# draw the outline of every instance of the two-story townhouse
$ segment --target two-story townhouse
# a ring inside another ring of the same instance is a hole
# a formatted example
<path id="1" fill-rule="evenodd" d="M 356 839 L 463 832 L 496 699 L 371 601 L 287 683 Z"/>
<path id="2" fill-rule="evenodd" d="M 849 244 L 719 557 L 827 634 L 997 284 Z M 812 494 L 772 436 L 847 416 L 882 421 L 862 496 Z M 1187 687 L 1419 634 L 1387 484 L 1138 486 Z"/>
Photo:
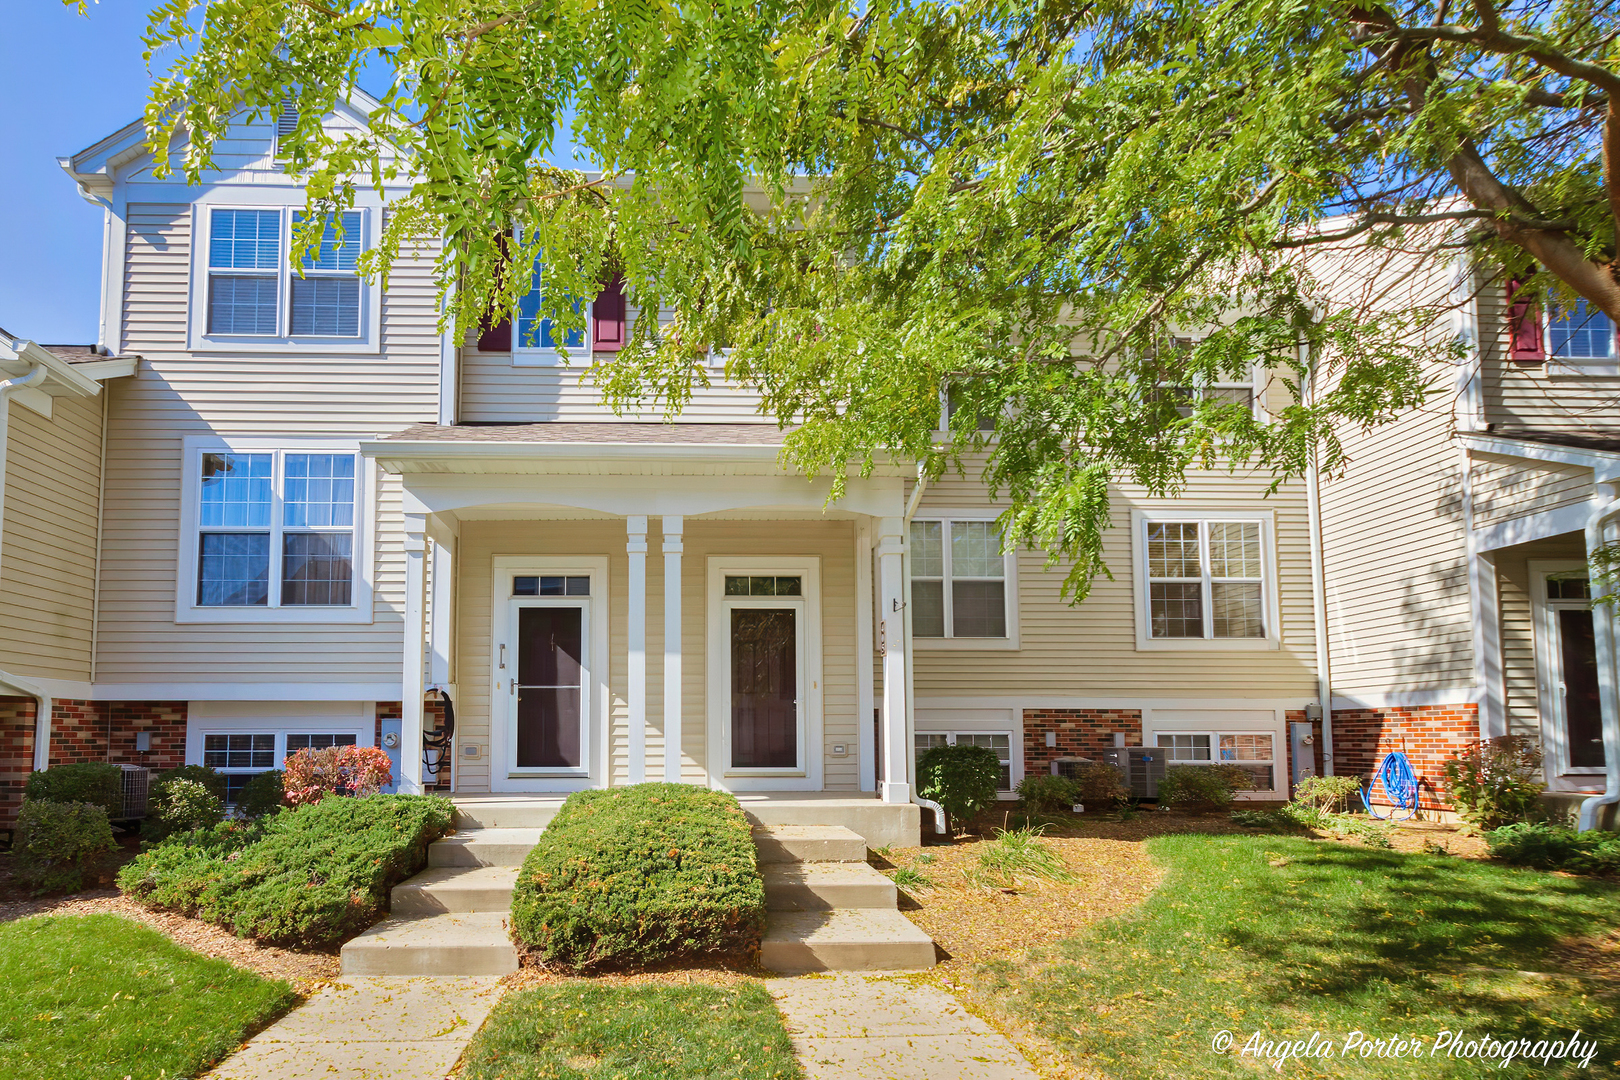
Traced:
<path id="1" fill-rule="evenodd" d="M 1587 824 L 1613 820 L 1613 809 L 1586 800 L 1606 789 L 1619 793 L 1612 611 L 1590 605 L 1589 554 L 1614 538 L 1612 519 L 1620 472 L 1620 385 L 1615 328 L 1603 314 L 1580 304 L 1568 312 L 1512 301 L 1500 275 L 1395 252 L 1357 259 L 1339 251 L 1331 278 L 1338 289 L 1432 307 L 1465 347 L 1462 364 L 1429 372 L 1441 391 L 1431 403 L 1373 431 L 1347 433 L 1348 467 L 1321 483 L 1331 737 L 1337 771 L 1369 776 L 1386 752 L 1404 750 L 1420 775 L 1424 807 L 1446 809 L 1442 763 L 1478 739 L 1511 734 L 1531 737 L 1544 753 L 1544 773 L 1554 806 L 1573 812 L 1588 804 Z"/>
<path id="2" fill-rule="evenodd" d="M 886 839 L 915 838 L 914 752 L 937 742 L 976 741 L 1001 753 L 1007 789 L 1054 760 L 1145 741 L 1181 761 L 1235 760 L 1251 769 L 1261 798 L 1286 796 L 1290 723 L 1312 724 L 1320 694 L 1316 649 L 1321 573 L 1304 482 L 1266 497 L 1267 477 L 1200 472 L 1177 499 L 1119 490 L 1106 553 L 1113 575 L 1074 608 L 1039 552 L 1002 553 L 986 489 L 972 476 L 918 485 L 913 462 L 890 461 L 828 505 L 829 483 L 783 469 L 780 430 L 716 360 L 710 381 L 676 422 L 606 410 L 584 364 L 621 344 L 627 312 L 613 291 L 597 298 L 581 339 L 557 343 L 532 297 L 494 331 L 441 333 L 429 271 L 432 241 L 401 254 L 386 292 L 354 275 L 353 257 L 378 235 L 387 200 L 367 195 L 302 274 L 287 270 L 287 245 L 304 193 L 276 162 L 275 125 L 243 121 L 214 155 L 218 169 L 198 188 L 154 177 L 138 123 L 63 162 L 106 219 L 103 345 L 143 359 L 108 395 L 92 675 L 57 686 L 61 698 L 90 702 L 103 736 L 59 713 L 50 746 L 75 736 L 115 759 L 167 766 L 181 755 L 131 755 L 118 735 L 135 722 L 241 781 L 301 746 L 374 742 L 400 725 L 402 787 L 450 786 L 459 798 L 552 797 L 585 787 L 674 777 L 736 791 L 757 806 L 847 802 L 893 809 L 868 825 Z M 1195 389 L 1274 410 L 1287 392 L 1260 370 L 1245 384 Z M 425 732 L 441 731 L 443 698 L 454 702 L 455 733 L 436 769 L 418 753 Z M 362 124 L 363 110 L 339 109 L 328 124 Z"/>

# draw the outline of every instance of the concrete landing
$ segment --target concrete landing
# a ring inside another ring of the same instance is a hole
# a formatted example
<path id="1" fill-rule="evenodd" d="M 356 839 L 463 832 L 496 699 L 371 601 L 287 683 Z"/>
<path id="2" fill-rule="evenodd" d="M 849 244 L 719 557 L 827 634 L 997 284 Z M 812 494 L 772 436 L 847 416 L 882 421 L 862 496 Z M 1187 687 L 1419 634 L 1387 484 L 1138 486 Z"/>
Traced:
<path id="1" fill-rule="evenodd" d="M 207 1076 L 212 1080 L 442 1080 L 451 1072 L 465 1048 L 502 995 L 497 978 L 345 978 L 321 988 L 309 1001 L 251 1040 Z"/>
<path id="2" fill-rule="evenodd" d="M 507 974 L 518 970 L 518 953 L 510 938 L 507 912 L 476 912 L 402 918 L 392 917 L 377 924 L 342 946 L 341 956 L 343 976 L 427 975 L 482 976 Z"/>
<path id="3" fill-rule="evenodd" d="M 931 967 L 935 962 L 935 948 L 932 939 L 897 910 L 891 909 L 845 909 L 829 911 L 772 912 L 761 946 L 761 966 L 772 971 L 787 973 L 833 971 L 913 970 Z"/>
<path id="4" fill-rule="evenodd" d="M 791 864 L 765 864 L 761 868 L 768 909 L 774 911 L 821 911 L 837 909 L 897 908 L 897 890 L 892 880 L 869 865 L 855 862 L 814 862 Z"/>
<path id="5" fill-rule="evenodd" d="M 1037 1074 L 1010 1040 L 973 1015 L 944 990 L 902 977 L 849 973 L 766 980 L 766 985 L 782 1013 L 808 1080 L 1039 1080 Z"/>

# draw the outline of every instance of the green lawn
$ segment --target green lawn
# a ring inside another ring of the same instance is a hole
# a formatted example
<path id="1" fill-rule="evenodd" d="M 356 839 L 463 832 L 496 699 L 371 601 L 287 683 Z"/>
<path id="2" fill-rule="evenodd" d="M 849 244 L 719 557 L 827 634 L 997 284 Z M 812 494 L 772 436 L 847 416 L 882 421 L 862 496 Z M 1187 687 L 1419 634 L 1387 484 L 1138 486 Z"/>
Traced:
<path id="1" fill-rule="evenodd" d="M 158 1080 L 197 1076 L 237 1047 L 241 1041 L 297 1002 L 291 987 L 187 950 L 147 927 L 114 915 L 34 917 L 0 924 L 0 1069 L 7 1080 Z"/>
<path id="2" fill-rule="evenodd" d="M 734 1080 L 798 1080 L 802 1075 L 780 1017 L 768 993 L 758 983 L 746 982 L 733 987 L 612 985 L 580 980 L 509 994 L 469 1045 L 460 1080 Z"/>
<path id="3" fill-rule="evenodd" d="M 1620 1073 L 1620 985 L 1575 976 L 1558 950 L 1560 940 L 1603 934 L 1620 924 L 1620 886 L 1441 856 L 1412 855 L 1289 837 L 1175 835 L 1150 840 L 1150 851 L 1168 867 L 1166 880 L 1143 907 L 1018 968 L 1006 963 L 989 969 L 984 987 L 1004 1007 L 1089 1069 L 1125 1080 L 1272 1075 L 1307 1077 L 1473 1077 L 1505 1074 L 1492 1063 L 1433 1053 L 1437 1032 L 1466 1031 L 1469 1042 L 1484 1037 L 1558 1040 L 1578 1029 L 1599 1051 L 1586 1071 L 1567 1063 L 1512 1063 L 1510 1074 L 1605 1076 Z M 1275 1061 L 1238 1053 L 1256 1032 L 1270 1040 L 1330 1040 L 1329 1057 Z M 1344 1043 L 1357 1030 L 1363 1038 L 1420 1037 L 1419 1058 L 1345 1054 Z M 1211 1048 L 1222 1031 L 1231 1033 L 1234 1049 L 1222 1055 Z"/>

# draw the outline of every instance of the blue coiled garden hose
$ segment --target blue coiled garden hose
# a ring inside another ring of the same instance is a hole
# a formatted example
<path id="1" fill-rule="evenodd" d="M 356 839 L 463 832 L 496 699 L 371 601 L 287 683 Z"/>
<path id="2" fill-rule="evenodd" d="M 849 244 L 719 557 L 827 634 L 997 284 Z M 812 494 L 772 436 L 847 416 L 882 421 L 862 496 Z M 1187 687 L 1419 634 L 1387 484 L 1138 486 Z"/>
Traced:
<path id="1" fill-rule="evenodd" d="M 1405 754 L 1397 751 L 1387 754 L 1373 778 L 1362 793 L 1363 802 L 1369 814 L 1380 819 L 1394 820 L 1396 809 L 1403 809 L 1407 811 L 1399 820 L 1407 820 L 1415 816 L 1418 809 L 1419 785 L 1409 760 Z M 1373 786 L 1381 782 L 1387 798 L 1395 804 L 1388 815 L 1378 813 L 1371 801 Z"/>

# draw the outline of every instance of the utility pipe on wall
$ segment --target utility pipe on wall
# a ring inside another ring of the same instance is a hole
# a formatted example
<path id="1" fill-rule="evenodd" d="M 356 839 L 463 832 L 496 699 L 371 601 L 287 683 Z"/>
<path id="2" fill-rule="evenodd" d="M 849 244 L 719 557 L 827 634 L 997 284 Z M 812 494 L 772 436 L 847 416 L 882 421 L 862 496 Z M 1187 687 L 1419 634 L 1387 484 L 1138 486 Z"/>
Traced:
<path id="1" fill-rule="evenodd" d="M 1322 732 L 1323 771 L 1326 776 L 1335 776 L 1331 660 L 1320 498 L 1320 480 L 1317 462 L 1317 451 L 1314 443 L 1310 450 L 1305 476 L 1307 491 L 1313 602 L 1313 611 L 1318 691 L 1321 712 Z M 1302 345 L 1300 350 L 1306 371 L 1305 392 L 1307 404 L 1314 403 L 1315 387 L 1314 359 L 1308 346 Z"/>
<path id="2" fill-rule="evenodd" d="M 1606 784 L 1604 793 L 1584 800 L 1579 811 L 1578 828 L 1583 831 L 1596 828 L 1598 811 L 1603 807 L 1620 803 L 1620 687 L 1617 683 L 1616 656 L 1615 612 L 1600 604 L 1593 610 L 1599 695 L 1605 757 Z M 1588 559 L 1604 545 L 1606 522 L 1620 511 L 1620 498 L 1615 497 L 1615 485 L 1606 484 L 1610 498 L 1592 512 L 1586 524 L 1585 539 Z M 1612 590 L 1612 582 L 1604 582 Z"/>

